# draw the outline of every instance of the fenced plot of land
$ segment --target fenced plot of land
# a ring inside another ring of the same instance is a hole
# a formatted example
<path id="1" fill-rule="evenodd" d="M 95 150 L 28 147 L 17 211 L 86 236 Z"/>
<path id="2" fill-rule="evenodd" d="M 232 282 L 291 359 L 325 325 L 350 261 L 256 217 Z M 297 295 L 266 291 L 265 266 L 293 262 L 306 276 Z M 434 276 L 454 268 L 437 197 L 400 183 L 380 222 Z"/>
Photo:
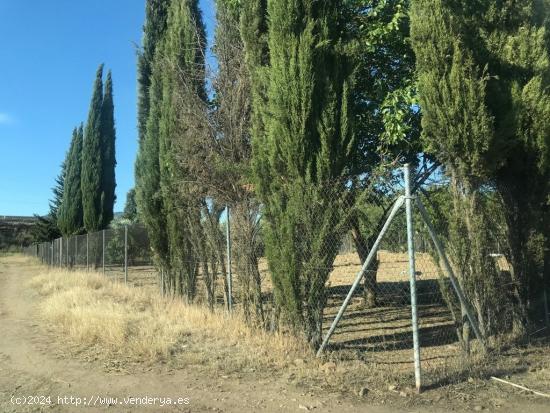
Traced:
<path id="1" fill-rule="evenodd" d="M 389 374 L 401 375 L 413 372 L 413 349 L 408 266 L 408 257 L 406 253 L 383 251 L 378 252 L 379 266 L 377 272 L 377 305 L 371 309 L 366 307 L 361 290 L 357 292 L 330 342 L 328 351 L 333 358 L 349 360 L 358 359 L 368 363 L 380 364 Z M 422 364 L 426 384 L 431 385 L 445 379 L 451 370 L 460 370 L 463 363 L 452 316 L 441 294 L 439 285 L 441 273 L 428 253 L 417 253 L 417 292 Z M 325 333 L 334 318 L 351 286 L 352 281 L 361 267 L 358 255 L 354 251 L 337 255 L 327 286 L 327 302 L 324 324 Z M 128 268 L 128 283 L 133 286 L 159 292 L 159 275 L 153 266 L 136 262 Z M 272 287 L 266 258 L 262 258 L 259 263 L 262 285 L 262 295 L 265 303 L 268 307 L 272 299 Z M 124 265 L 109 263 L 105 269 L 105 275 L 114 281 L 124 282 Z M 237 267 L 233 269 L 233 284 L 234 302 L 238 311 L 241 285 Z M 217 277 L 217 303 L 223 305 L 223 278 Z M 199 289 L 198 302 L 206 300 L 199 274 Z"/>
<path id="2" fill-rule="evenodd" d="M 218 326 L 224 325 L 232 330 L 239 320 L 228 322 L 223 314 L 210 314 L 201 305 L 187 310 L 180 303 L 175 307 L 152 290 L 150 294 L 144 290 L 114 284 L 106 277 L 75 271 L 51 270 L 20 257 L 0 258 L 0 322 L 3 333 L 0 343 L 0 411 L 24 412 L 32 410 L 10 404 L 11 394 L 30 393 L 85 396 L 94 393 L 109 396 L 147 395 L 158 396 L 189 395 L 193 403 L 188 410 L 166 407 L 162 411 L 265 411 L 269 412 L 310 410 L 347 412 L 366 411 L 383 413 L 417 408 L 427 412 L 471 410 L 479 405 L 485 410 L 496 407 L 509 412 L 529 410 L 534 413 L 545 412 L 547 407 L 534 396 L 527 396 L 514 389 L 502 389 L 498 384 L 477 379 L 457 385 L 438 388 L 419 395 L 408 389 L 405 381 L 396 381 L 390 386 L 376 380 L 383 365 L 345 361 L 333 363 L 315 359 L 312 354 L 281 351 L 279 339 L 267 337 L 264 342 L 243 326 L 239 338 Z M 131 359 L 125 352 L 136 350 L 125 340 L 148 337 L 145 331 L 139 332 L 140 321 L 152 316 L 170 332 L 181 330 L 183 341 L 161 357 L 161 364 Z M 536 348 L 515 351 L 516 368 L 505 370 L 512 380 L 542 391 L 550 385 L 550 357 Z M 93 319 L 101 318 L 109 308 L 119 308 L 117 321 L 96 332 L 97 337 L 78 337 L 78 330 L 94 324 Z M 58 316 L 52 319 L 41 308 L 48 303 L 55 302 Z M 61 332 L 70 320 L 81 326 L 69 334 Z M 108 408 L 89 408 L 90 411 L 130 411 L 112 406 Z M 73 295 L 80 290 L 82 299 L 73 302 L 61 298 Z M 74 406 L 56 406 L 56 411 L 75 411 Z M 91 305 L 100 307 L 102 311 L 83 311 Z M 170 322 L 166 324 L 163 313 L 172 313 Z M 391 404 L 391 407 L 375 406 L 371 403 Z"/>
<path id="3" fill-rule="evenodd" d="M 405 375 L 412 383 L 413 361 L 413 344 L 409 266 L 404 237 L 398 231 L 389 235 L 377 254 L 378 267 L 366 270 L 371 274 L 376 273 L 375 302 L 363 298 L 364 291 L 358 289 L 326 348 L 327 357 L 337 360 L 355 360 L 375 367 L 388 377 Z M 479 343 L 474 339 L 471 344 L 473 356 L 465 356 L 458 341 L 460 318 L 455 306 L 453 314 L 449 309 L 450 283 L 426 251 L 427 240 L 421 227 L 415 235 L 419 250 L 415 252 L 416 268 L 417 306 L 422 382 L 423 386 L 435 386 L 464 376 L 472 362 L 477 362 Z M 58 239 L 51 243 L 40 244 L 30 253 L 55 266 L 101 272 L 111 281 L 122 282 L 155 293 L 161 292 L 161 276 L 152 264 L 151 249 L 146 231 L 140 224 L 128 226 L 119 226 L 94 233 Z M 317 263 L 308 261 L 303 257 L 304 265 L 313 266 L 318 271 L 330 273 L 324 291 L 326 298 L 323 316 L 323 335 L 327 332 L 361 267 L 360 259 L 348 234 L 340 247 L 340 251 L 330 268 L 316 267 Z M 219 256 L 212 262 L 203 257 L 187 264 L 197 269 L 197 292 L 194 302 L 209 307 L 206 280 L 215 285 L 212 304 L 219 309 L 227 308 L 227 276 Z M 235 262 L 243 252 L 236 247 L 231 267 L 232 279 L 232 301 L 235 313 L 243 313 L 246 320 L 252 320 L 254 286 L 249 268 Z M 270 274 L 266 258 L 260 257 L 257 264 L 261 288 L 262 316 L 252 321 L 272 329 L 277 323 L 277 314 Z M 505 273 L 507 265 L 501 257 L 493 258 Z M 202 274 L 206 260 L 210 273 L 207 278 Z M 227 263 L 227 255 L 223 251 L 223 264 Z"/>

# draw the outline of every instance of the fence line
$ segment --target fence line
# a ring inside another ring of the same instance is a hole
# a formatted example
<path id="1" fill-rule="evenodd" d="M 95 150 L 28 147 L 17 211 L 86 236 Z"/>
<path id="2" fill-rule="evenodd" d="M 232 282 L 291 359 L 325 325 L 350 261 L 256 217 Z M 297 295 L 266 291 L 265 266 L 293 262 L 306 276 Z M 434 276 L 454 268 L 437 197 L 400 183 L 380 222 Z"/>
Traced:
<path id="1" fill-rule="evenodd" d="M 292 262 L 280 263 L 282 269 L 268 265 L 263 240 L 271 228 L 240 205 L 227 205 L 214 231 L 220 242 L 200 255 L 186 255 L 188 267 L 195 271 L 197 286 L 196 302 L 241 314 L 250 322 L 264 328 L 276 329 L 280 322 L 278 304 L 275 298 L 272 271 L 298 271 L 310 281 L 321 275 L 322 289 L 319 293 L 321 338 L 317 354 L 327 353 L 338 359 L 360 359 L 396 374 L 414 374 L 417 389 L 444 381 L 453 369 L 470 358 L 471 353 L 483 354 L 486 339 L 491 336 L 490 326 L 479 326 L 479 306 L 473 306 L 474 294 L 465 286 L 461 275 L 445 254 L 445 235 L 432 210 L 428 212 L 417 195 L 411 193 L 416 189 L 405 171 L 404 178 L 385 181 L 390 188 L 373 199 L 347 194 L 328 199 L 340 209 L 326 219 L 324 199 L 311 203 L 311 210 L 298 217 L 289 215 L 294 233 L 287 240 L 297 252 Z M 28 247 L 25 252 L 49 266 L 98 272 L 115 281 L 165 294 L 172 291 L 166 269 L 156 265 L 146 228 L 140 224 L 120 221 L 101 231 L 61 238 Z M 508 262 L 500 255 L 486 258 L 498 269 L 498 285 L 502 292 L 512 288 L 512 281 L 506 278 Z M 496 329 L 499 339 L 510 333 L 512 313 L 503 307 Z M 462 335 L 467 327 L 473 329 L 475 340 Z"/>

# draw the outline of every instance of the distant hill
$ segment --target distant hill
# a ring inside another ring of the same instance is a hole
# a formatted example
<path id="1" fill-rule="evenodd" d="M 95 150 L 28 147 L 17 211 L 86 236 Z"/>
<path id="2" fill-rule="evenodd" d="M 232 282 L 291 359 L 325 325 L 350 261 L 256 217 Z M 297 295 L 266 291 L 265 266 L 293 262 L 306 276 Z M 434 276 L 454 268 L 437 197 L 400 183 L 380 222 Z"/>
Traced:
<path id="1" fill-rule="evenodd" d="M 32 240 L 31 230 L 32 226 L 37 220 L 34 216 L 10 216 L 0 215 L 0 249 L 6 249 L 10 247 L 17 247 L 29 245 Z"/>

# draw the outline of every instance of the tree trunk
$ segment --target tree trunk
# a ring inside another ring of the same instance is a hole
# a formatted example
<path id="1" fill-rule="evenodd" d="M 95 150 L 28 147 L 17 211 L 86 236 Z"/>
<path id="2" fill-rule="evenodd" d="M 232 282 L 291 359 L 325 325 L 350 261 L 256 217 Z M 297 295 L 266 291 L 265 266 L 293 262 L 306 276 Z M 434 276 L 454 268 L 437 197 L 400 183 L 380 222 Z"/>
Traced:
<path id="1" fill-rule="evenodd" d="M 364 274 L 364 285 L 363 289 L 364 293 L 364 304 L 366 308 L 374 308 L 377 304 L 377 273 L 379 265 L 379 260 L 376 258 Z M 361 233 L 359 223 L 356 216 L 351 223 L 351 232 L 354 244 L 361 263 L 363 264 L 366 260 L 371 246 L 374 242 L 378 234 L 373 234 L 371 237 L 367 238 Z"/>
<path id="2" fill-rule="evenodd" d="M 257 230 L 257 207 L 252 200 L 246 199 L 234 205 L 232 215 L 233 241 L 237 271 L 236 275 L 239 280 L 241 291 L 241 297 L 244 316 L 246 321 L 253 325 L 265 327 L 265 320 L 262 297 L 261 284 L 261 277 L 258 266 L 257 250 L 258 248 L 256 234 Z"/>

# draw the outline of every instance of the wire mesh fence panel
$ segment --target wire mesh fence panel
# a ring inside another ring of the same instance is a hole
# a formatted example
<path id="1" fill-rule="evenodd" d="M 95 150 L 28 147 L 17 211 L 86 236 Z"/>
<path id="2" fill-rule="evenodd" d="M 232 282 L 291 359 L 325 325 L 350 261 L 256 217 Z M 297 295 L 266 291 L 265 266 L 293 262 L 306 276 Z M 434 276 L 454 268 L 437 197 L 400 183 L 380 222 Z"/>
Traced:
<path id="1" fill-rule="evenodd" d="M 54 241 L 51 241 L 51 261 L 50 265 L 52 266 L 56 266 L 57 261 L 56 260 L 56 253 L 57 255 L 56 248 L 56 240 L 52 240 Z"/>
<path id="2" fill-rule="evenodd" d="M 105 229 L 102 234 L 103 251 L 104 257 L 104 268 L 105 276 L 117 282 L 124 281 L 125 275 L 125 231 L 123 226 L 118 226 L 114 228 Z"/>
<path id="3" fill-rule="evenodd" d="M 73 241 L 72 243 L 73 237 L 69 236 L 63 238 L 64 249 L 65 253 L 64 262 L 64 266 L 67 268 L 73 268 L 75 255 L 75 249 Z"/>
<path id="4" fill-rule="evenodd" d="M 418 213 L 411 209 L 411 226 L 407 225 L 405 209 L 402 205 L 396 214 L 389 213 L 391 203 L 402 190 L 399 180 L 395 185 L 395 190 L 379 194 L 378 198 L 372 198 L 358 209 L 357 219 L 360 230 L 346 237 L 357 240 L 358 233 L 368 240 L 366 249 L 357 241 L 355 251 L 351 251 L 349 240 L 345 249 L 335 259 L 335 268 L 329 278 L 327 307 L 325 313 L 324 337 L 331 337 L 327 349 L 333 357 L 348 359 L 361 359 L 378 366 L 390 376 L 397 375 L 412 376 L 416 365 L 416 387 L 436 384 L 449 377 L 451 370 L 458 373 L 463 366 L 463 356 L 467 350 L 459 341 L 456 326 L 462 322 L 461 314 L 456 315 L 456 305 L 461 306 L 448 278 L 440 268 L 437 255 L 429 243 L 429 235 Z M 362 277 L 356 278 L 366 260 L 367 252 L 377 245 L 376 258 L 366 267 Z M 362 281 L 360 287 L 353 292 L 351 281 L 355 278 Z M 409 246 L 407 234 L 408 228 L 412 231 Z M 383 222 L 387 215 L 386 225 L 375 224 Z"/>
<path id="5" fill-rule="evenodd" d="M 466 354 L 459 341 L 457 326 L 462 322 L 461 313 L 455 310 L 460 307 L 459 300 L 447 273 L 440 267 L 439 258 L 433 246 L 428 242 L 418 247 L 424 247 L 427 252 L 419 252 L 415 253 L 416 267 L 416 278 L 419 320 L 419 332 L 421 351 L 423 385 L 427 386 L 439 384 L 453 375 L 462 373 L 465 366 Z M 426 230 L 425 224 L 415 212 L 414 217 L 414 228 L 416 232 L 416 238 L 426 240 L 429 236 Z"/>
<path id="6" fill-rule="evenodd" d="M 88 247 L 87 243 L 88 241 L 88 237 L 85 233 L 84 235 L 78 235 L 74 236 L 75 248 L 75 269 L 83 270 L 87 270 L 87 265 L 88 261 L 87 254 Z"/>
<path id="7" fill-rule="evenodd" d="M 96 271 L 103 272 L 103 234 L 102 230 L 97 232 L 89 233 L 88 240 L 88 262 L 90 271 Z"/>
<path id="8" fill-rule="evenodd" d="M 228 222 L 226 212 L 223 224 L 223 250 L 221 255 L 225 262 L 220 265 L 221 269 L 218 302 L 225 302 L 229 299 L 225 296 L 231 292 L 231 301 L 234 311 L 240 312 L 248 322 L 265 325 L 271 305 L 272 297 L 271 281 L 264 252 L 261 228 L 262 222 L 258 205 L 253 203 L 231 205 Z"/>
<path id="9" fill-rule="evenodd" d="M 127 281 L 129 285 L 145 288 L 152 290 L 159 291 L 160 281 L 159 273 L 154 264 L 149 238 L 145 226 L 138 224 L 127 225 L 127 242 L 128 248 L 127 252 L 128 272 Z"/>
<path id="10" fill-rule="evenodd" d="M 412 372 L 413 341 L 411 319 L 409 266 L 405 237 L 400 235 L 399 226 L 403 230 L 404 212 L 403 208 L 395 218 L 392 226 L 384 238 L 373 262 L 367 269 L 360 286 L 355 293 L 330 342 L 329 351 L 337 352 L 340 358 L 359 358 L 367 361 L 385 364 L 389 370 L 397 370 L 401 372 Z M 363 264 L 360 256 L 357 251 L 336 256 L 334 269 L 329 277 L 329 304 L 325 313 L 325 333 L 333 321 L 351 287 L 353 280 Z"/>

